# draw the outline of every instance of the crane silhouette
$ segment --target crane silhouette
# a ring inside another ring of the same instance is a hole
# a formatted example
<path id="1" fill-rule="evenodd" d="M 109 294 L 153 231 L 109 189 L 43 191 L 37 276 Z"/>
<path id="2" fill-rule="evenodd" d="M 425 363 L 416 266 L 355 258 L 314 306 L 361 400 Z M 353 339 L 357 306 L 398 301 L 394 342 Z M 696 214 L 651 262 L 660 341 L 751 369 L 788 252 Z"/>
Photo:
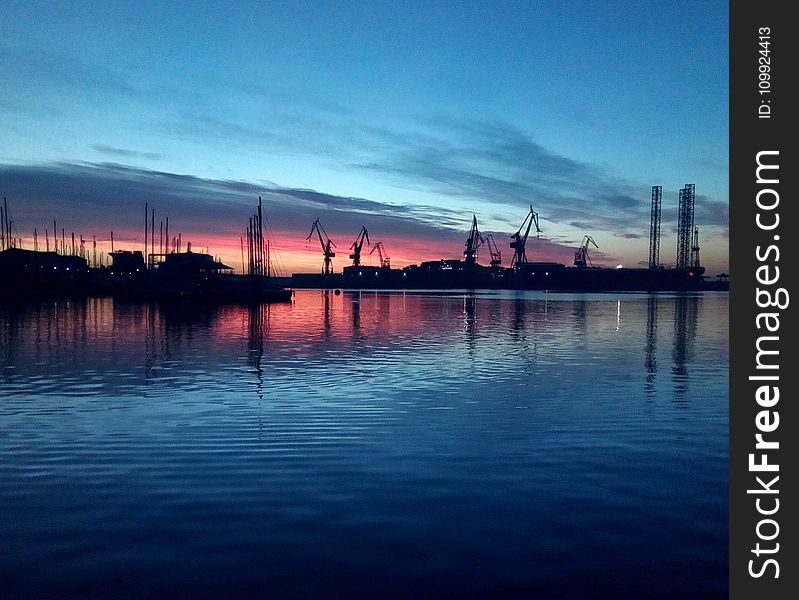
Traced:
<path id="1" fill-rule="evenodd" d="M 581 245 L 575 253 L 574 260 L 574 265 L 577 267 L 582 267 L 593 266 L 588 252 L 589 244 L 593 244 L 595 248 L 599 248 L 593 238 L 589 235 L 585 235 Z"/>
<path id="2" fill-rule="evenodd" d="M 368 247 L 370 244 L 368 232 L 365 226 L 363 226 L 355 241 L 350 248 L 353 252 L 348 256 L 353 262 L 353 266 L 360 266 L 361 262 L 361 250 L 365 241 Z"/>
<path id="3" fill-rule="evenodd" d="M 332 273 L 332 258 L 335 257 L 335 252 L 331 249 L 336 246 L 328 236 L 320 222 L 318 217 L 313 224 L 307 240 L 310 241 L 315 233 L 317 234 L 324 257 L 322 273 L 327 275 Z"/>
<path id="4" fill-rule="evenodd" d="M 511 267 L 517 267 L 528 262 L 526 255 L 526 244 L 532 225 L 535 224 L 537 237 L 542 232 L 539 225 L 538 213 L 534 211 L 531 204 L 530 210 L 521 225 L 518 231 L 511 236 L 510 246 L 514 251 L 514 255 L 511 261 Z M 525 230 L 522 235 L 523 228 Z"/>
<path id="5" fill-rule="evenodd" d="M 380 264 L 381 268 L 390 268 L 390 259 L 386 252 L 382 241 L 377 241 L 372 246 L 372 250 L 370 251 L 370 255 L 377 251 Z"/>

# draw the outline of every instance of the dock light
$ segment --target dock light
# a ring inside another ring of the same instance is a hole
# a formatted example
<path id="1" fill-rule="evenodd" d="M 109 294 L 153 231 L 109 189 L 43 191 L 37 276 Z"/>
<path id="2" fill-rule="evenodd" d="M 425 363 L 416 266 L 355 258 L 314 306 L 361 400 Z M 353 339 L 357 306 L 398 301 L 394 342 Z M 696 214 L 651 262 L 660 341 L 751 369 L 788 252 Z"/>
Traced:
<path id="1" fill-rule="evenodd" d="M 620 264 L 616 266 L 616 269 L 621 269 L 624 267 L 622 266 L 624 265 Z"/>

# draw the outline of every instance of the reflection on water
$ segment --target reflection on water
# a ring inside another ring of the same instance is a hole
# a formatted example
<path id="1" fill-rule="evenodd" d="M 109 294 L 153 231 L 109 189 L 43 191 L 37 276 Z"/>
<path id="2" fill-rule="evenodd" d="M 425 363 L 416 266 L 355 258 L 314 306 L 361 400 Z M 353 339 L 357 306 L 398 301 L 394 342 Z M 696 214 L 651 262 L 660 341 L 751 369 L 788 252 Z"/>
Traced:
<path id="1" fill-rule="evenodd" d="M 689 296 L 685 297 L 680 296 L 675 299 L 674 308 L 674 330 L 673 353 L 673 365 L 672 372 L 675 389 L 674 402 L 682 405 L 689 400 L 688 392 L 689 384 L 688 372 L 690 364 L 694 357 L 694 345 L 696 336 L 699 307 L 698 298 Z"/>
<path id="2" fill-rule="evenodd" d="M 476 336 L 475 331 L 476 321 L 475 310 L 475 305 L 476 301 L 473 293 L 463 296 L 463 329 L 466 335 L 468 354 L 470 358 L 474 358 Z"/>
<path id="3" fill-rule="evenodd" d="M 109 298 L 0 307 L 0 596 L 115 597 L 224 595 L 295 596 L 331 595 L 402 596 L 423 588 L 429 596 L 517 593 L 526 597 L 633 597 L 724 596 L 726 592 L 727 295 L 672 296 L 515 293 L 425 294 L 300 291 L 292 304 L 245 306 L 119 303 Z"/>
<path id="4" fill-rule="evenodd" d="M 656 390 L 655 382 L 657 370 L 657 360 L 656 356 L 657 348 L 658 296 L 652 295 L 647 299 L 646 338 L 645 357 L 646 381 L 645 390 L 648 396 L 652 395 Z"/>
<path id="5" fill-rule="evenodd" d="M 357 339 L 358 331 L 360 328 L 360 307 L 361 293 L 360 291 L 356 294 L 352 294 L 352 321 L 353 337 Z"/>

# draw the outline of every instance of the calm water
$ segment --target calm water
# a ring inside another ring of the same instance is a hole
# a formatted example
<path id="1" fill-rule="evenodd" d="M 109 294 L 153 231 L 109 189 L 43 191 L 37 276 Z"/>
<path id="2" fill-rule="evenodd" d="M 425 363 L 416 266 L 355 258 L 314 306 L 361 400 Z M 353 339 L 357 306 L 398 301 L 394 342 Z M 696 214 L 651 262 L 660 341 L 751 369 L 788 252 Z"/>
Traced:
<path id="1" fill-rule="evenodd" d="M 726 596 L 727 584 L 727 296 L 570 295 L 533 293 L 441 294 L 341 294 L 299 290 L 293 304 L 246 308 L 123 304 L 107 299 L 0 308 L 0 597 L 121 597 L 284 596 L 453 597 L 501 595 L 549 598 Z"/>

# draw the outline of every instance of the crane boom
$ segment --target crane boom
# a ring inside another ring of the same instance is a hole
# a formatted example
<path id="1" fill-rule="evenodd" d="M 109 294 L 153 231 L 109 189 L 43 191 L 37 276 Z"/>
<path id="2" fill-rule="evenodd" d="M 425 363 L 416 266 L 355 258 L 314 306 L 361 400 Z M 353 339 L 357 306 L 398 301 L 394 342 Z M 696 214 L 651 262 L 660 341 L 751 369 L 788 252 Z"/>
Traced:
<path id="1" fill-rule="evenodd" d="M 379 259 L 380 265 L 383 268 L 390 268 L 390 259 L 386 252 L 384 247 L 382 241 L 379 241 L 374 243 L 370 252 L 370 255 L 377 251 Z"/>
<path id="2" fill-rule="evenodd" d="M 321 224 L 318 217 L 314 222 L 308 237 L 306 238 L 309 242 L 315 233 L 317 234 L 324 257 L 322 273 L 326 275 L 332 273 L 332 258 L 335 257 L 335 252 L 331 249 L 336 246 L 328 236 Z"/>
<path id="3" fill-rule="evenodd" d="M 538 213 L 534 211 L 531 204 L 530 209 L 528 213 L 517 232 L 511 235 L 510 247 L 514 250 L 514 255 L 511 261 L 511 267 L 517 267 L 528 262 L 526 255 L 526 243 L 533 224 L 536 226 L 536 236 L 538 237 L 542 231 L 539 226 L 539 218 Z M 521 233 L 524 228 L 524 234 Z"/>
<path id="4" fill-rule="evenodd" d="M 599 248 L 594 239 L 589 235 L 585 235 L 581 244 L 577 251 L 575 252 L 574 265 L 578 267 L 582 267 L 593 266 L 588 252 L 589 244 L 593 244 L 595 248 Z"/>
<path id="5" fill-rule="evenodd" d="M 368 231 L 365 226 L 364 225 L 350 248 L 353 252 L 348 256 L 353 262 L 353 266 L 360 266 L 361 262 L 361 250 L 365 240 L 367 246 L 370 245 Z"/>
<path id="6" fill-rule="evenodd" d="M 501 266 L 501 251 L 496 244 L 492 234 L 486 234 L 483 238 L 485 242 L 488 247 L 491 258 L 490 263 L 491 267 L 496 267 Z"/>
<path id="7" fill-rule="evenodd" d="M 465 263 L 472 265 L 476 263 L 477 259 L 477 250 L 483 242 L 483 238 L 478 229 L 476 215 L 473 214 L 473 219 L 470 233 L 465 245 L 464 258 Z"/>

